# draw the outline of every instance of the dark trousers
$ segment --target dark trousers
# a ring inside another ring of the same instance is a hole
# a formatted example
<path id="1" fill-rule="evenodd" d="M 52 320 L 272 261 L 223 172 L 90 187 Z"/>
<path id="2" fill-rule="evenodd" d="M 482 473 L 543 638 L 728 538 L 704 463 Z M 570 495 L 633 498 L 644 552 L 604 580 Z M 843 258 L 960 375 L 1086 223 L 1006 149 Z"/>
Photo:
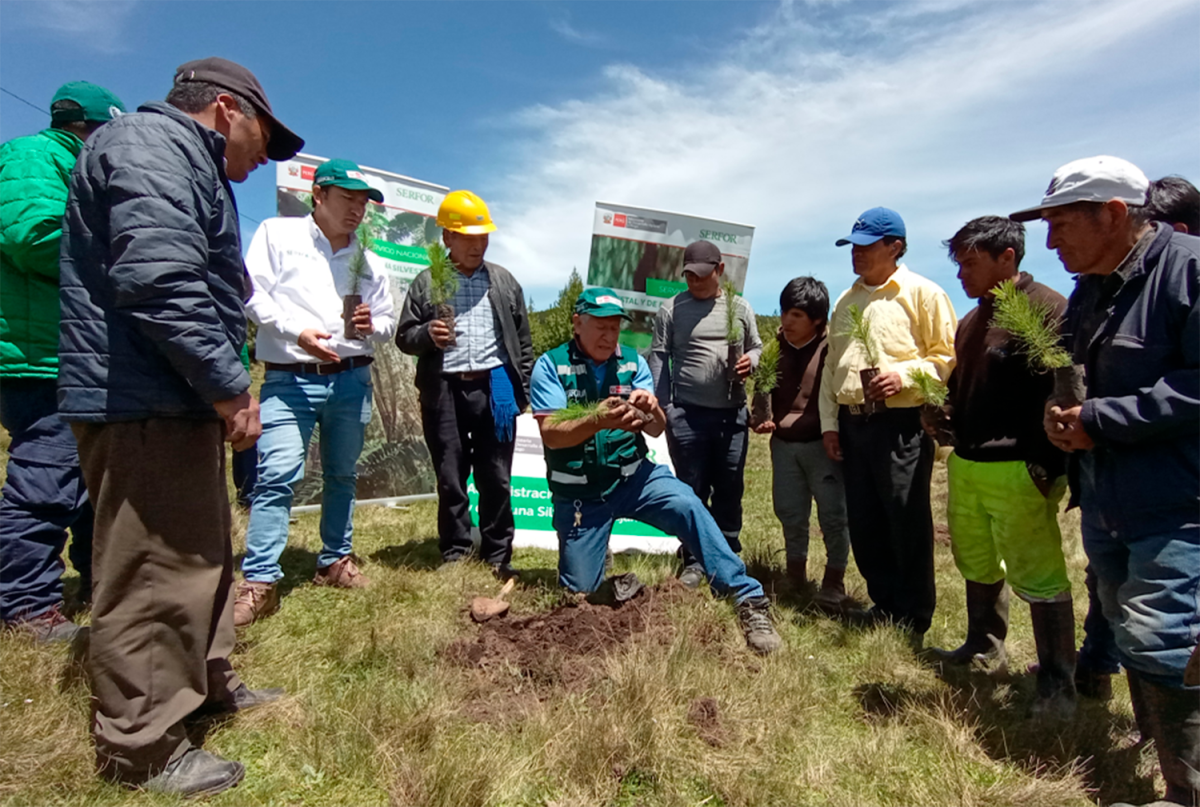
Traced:
<path id="1" fill-rule="evenodd" d="M 748 447 L 748 413 L 745 407 L 720 409 L 677 403 L 670 407 L 667 423 L 667 444 L 676 476 L 691 488 L 709 511 L 734 552 L 741 552 L 740 534 L 743 514 L 744 471 Z M 681 554 L 685 566 L 698 563 L 684 547 Z"/>
<path id="2" fill-rule="evenodd" d="M 472 549 L 472 522 L 467 482 L 472 472 L 479 498 L 480 556 L 484 562 L 506 564 L 511 560 L 514 531 L 510 483 L 514 441 L 501 442 L 496 437 L 490 402 L 490 380 L 486 377 L 468 381 L 446 375 L 434 389 L 421 392 L 421 403 L 423 430 L 437 476 L 439 548 L 444 560 L 453 561 L 468 555 Z"/>
<path id="3" fill-rule="evenodd" d="M 188 741 L 182 719 L 207 702 L 226 702 L 240 683 L 227 658 L 236 644 L 233 621 L 234 575 L 222 424 L 216 420 L 152 419 L 108 424 L 74 424 L 83 470 L 96 510 L 94 556 L 95 579 L 90 642 L 90 668 L 94 709 L 92 728 L 99 768 L 110 777 L 138 781 L 162 766 Z"/>
<path id="4" fill-rule="evenodd" d="M 258 456 L 256 446 L 246 450 L 232 452 L 231 469 L 238 505 L 244 509 L 250 507 L 252 493 L 258 477 Z"/>
<path id="5" fill-rule="evenodd" d="M 63 592 L 61 577 L 64 566 L 61 558 L 70 528 L 72 539 L 69 558 L 81 577 L 80 599 L 90 600 L 93 527 L 93 514 L 80 468 L 75 439 L 68 424 L 57 414 L 56 379 L 6 379 L 0 382 L 0 422 L 10 435 L 9 459 L 0 504 L 0 616 L 5 622 L 34 617 L 62 604 Z"/>
<path id="6" fill-rule="evenodd" d="M 933 526 L 930 502 L 930 484 L 935 452 L 933 441 L 923 432 L 917 408 L 890 409 L 869 416 L 853 415 L 843 406 L 839 414 L 839 432 L 842 455 L 850 538 L 856 564 L 867 583 L 869 596 L 880 613 L 921 634 L 930 627 L 936 600 L 933 555 Z"/>

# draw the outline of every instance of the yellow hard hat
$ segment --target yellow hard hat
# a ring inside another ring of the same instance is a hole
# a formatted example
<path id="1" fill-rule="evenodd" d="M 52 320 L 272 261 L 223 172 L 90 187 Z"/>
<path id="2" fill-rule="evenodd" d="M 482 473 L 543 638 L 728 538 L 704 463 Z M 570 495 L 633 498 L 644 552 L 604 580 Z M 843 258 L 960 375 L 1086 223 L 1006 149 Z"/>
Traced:
<path id="1" fill-rule="evenodd" d="M 477 195 L 467 190 L 457 190 L 446 195 L 439 208 L 437 216 L 437 225 L 453 232 L 471 235 L 485 234 L 496 230 L 486 203 Z"/>

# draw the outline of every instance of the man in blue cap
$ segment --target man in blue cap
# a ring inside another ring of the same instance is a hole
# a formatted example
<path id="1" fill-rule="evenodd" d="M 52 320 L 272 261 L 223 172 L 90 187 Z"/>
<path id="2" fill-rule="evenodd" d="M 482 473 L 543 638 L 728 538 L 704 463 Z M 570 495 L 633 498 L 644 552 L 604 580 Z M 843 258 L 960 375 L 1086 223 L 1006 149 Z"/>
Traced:
<path id="1" fill-rule="evenodd" d="M 63 615 L 62 554 L 71 529 L 70 561 L 80 575 L 79 600 L 90 602 L 93 517 L 69 424 L 58 415 L 57 395 L 59 314 L 59 244 L 68 191 L 67 178 L 85 142 L 99 127 L 124 111 L 123 103 L 107 89 L 78 80 L 61 86 L 51 101 L 51 127 L 36 134 L 10 140 L 0 148 L 0 421 L 11 436 L 6 479 L 0 501 L 0 615 L 6 625 L 30 630 L 41 641 L 70 640 L 80 629 Z"/>
<path id="2" fill-rule="evenodd" d="M 243 627 L 278 608 L 277 583 L 283 576 L 279 560 L 287 541 L 294 486 L 303 478 L 308 445 L 316 424 L 320 423 L 323 488 L 320 532 L 323 545 L 313 583 L 341 588 L 362 588 L 370 584 L 351 556 L 357 464 L 371 417 L 373 344 L 389 341 L 397 327 L 388 278 L 365 259 L 371 245 L 358 243 L 356 231 L 366 214 L 368 201 L 382 203 L 383 197 L 353 162 L 338 159 L 322 163 L 314 173 L 312 215 L 303 218 L 275 217 L 261 222 L 245 258 L 255 291 L 248 304 L 248 316 L 259 325 L 255 355 L 267 365 L 261 394 L 263 433 L 258 442 L 258 480 L 252 492 L 243 573 L 234 608 L 235 627 Z M 350 293 L 361 297 L 351 320 L 357 334 L 346 339 L 343 298 Z"/>
<path id="3" fill-rule="evenodd" d="M 559 539 L 559 581 L 568 590 L 591 593 L 604 583 L 606 551 L 614 520 L 629 517 L 675 535 L 699 562 L 717 594 L 732 595 L 747 644 L 760 655 L 774 651 L 782 643 L 769 618 L 769 603 L 759 582 L 752 579 L 697 495 L 664 466 L 650 462 L 643 434 L 662 435 L 667 419 L 654 394 L 654 384 L 647 362 L 631 348 L 619 345 L 621 319 L 630 319 L 619 296 L 611 289 L 596 287 L 583 291 L 573 313 L 574 339 L 543 354 L 535 364 L 531 380 L 531 405 L 541 431 L 554 510 L 553 520 Z M 632 573 L 611 581 L 617 599 L 629 598 L 640 587 Z"/>
<path id="4" fill-rule="evenodd" d="M 853 269 L 859 279 L 838 298 L 831 320 L 829 347 L 821 384 L 820 414 L 825 449 L 832 460 L 842 461 L 852 550 L 874 605 L 868 612 L 853 615 L 865 623 L 893 621 L 908 630 L 914 647 L 920 647 L 934 611 L 935 593 L 930 485 L 935 446 L 921 426 L 919 408 L 924 401 L 912 382 L 913 371 L 923 371 L 945 382 L 954 364 L 954 336 L 957 324 L 951 303 L 944 290 L 899 262 L 907 248 L 905 224 L 897 212 L 878 206 L 861 214 L 848 237 L 836 241 L 837 247 L 852 244 Z"/>

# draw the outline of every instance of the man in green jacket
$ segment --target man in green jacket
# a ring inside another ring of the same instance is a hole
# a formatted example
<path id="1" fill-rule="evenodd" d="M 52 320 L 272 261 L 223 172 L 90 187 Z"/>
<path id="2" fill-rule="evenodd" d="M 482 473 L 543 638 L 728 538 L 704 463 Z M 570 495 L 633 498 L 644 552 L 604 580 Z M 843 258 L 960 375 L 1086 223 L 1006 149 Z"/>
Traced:
<path id="1" fill-rule="evenodd" d="M 0 507 L 0 614 L 6 626 L 27 627 L 42 641 L 71 639 L 79 629 L 62 614 L 62 555 L 69 527 L 73 534 L 71 561 L 81 576 L 80 599 L 90 600 L 91 574 L 92 511 L 81 474 L 75 441 L 68 425 L 59 416 L 57 406 L 59 327 L 59 244 L 68 191 L 66 182 L 87 137 L 125 109 L 120 100 L 102 87 L 82 81 L 63 84 L 51 101 L 51 127 L 39 133 L 11 140 L 0 146 L 0 422 L 12 438 Z"/>

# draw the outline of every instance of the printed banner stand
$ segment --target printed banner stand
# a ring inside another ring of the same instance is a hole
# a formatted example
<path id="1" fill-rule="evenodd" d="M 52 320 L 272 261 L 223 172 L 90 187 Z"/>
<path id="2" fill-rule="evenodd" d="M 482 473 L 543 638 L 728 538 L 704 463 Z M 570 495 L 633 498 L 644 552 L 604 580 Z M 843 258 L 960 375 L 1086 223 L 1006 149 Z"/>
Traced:
<path id="1" fill-rule="evenodd" d="M 754 231 L 752 226 L 597 201 L 594 214 L 593 233 L 586 285 L 613 288 L 622 299 L 633 320 L 622 327 L 620 342 L 645 354 L 651 346 L 654 317 L 663 301 L 686 289 L 682 271 L 684 247 L 697 240 L 707 240 L 719 247 L 725 267 L 725 277 L 732 282 L 739 293 L 743 292 Z"/>
<path id="2" fill-rule="evenodd" d="M 513 510 L 516 529 L 514 546 L 558 550 L 558 539 L 552 523 L 553 507 L 546 477 L 546 468 L 539 429 L 533 414 L 526 413 L 518 416 L 511 485 Z M 679 545 L 678 539 L 639 522 L 622 518 L 614 524 L 609 544 L 613 552 L 633 550 L 651 553 L 674 553 Z M 647 436 L 648 460 L 671 467 L 665 437 L 654 438 Z M 468 481 L 472 519 L 478 524 L 478 494 L 472 476 Z"/>

